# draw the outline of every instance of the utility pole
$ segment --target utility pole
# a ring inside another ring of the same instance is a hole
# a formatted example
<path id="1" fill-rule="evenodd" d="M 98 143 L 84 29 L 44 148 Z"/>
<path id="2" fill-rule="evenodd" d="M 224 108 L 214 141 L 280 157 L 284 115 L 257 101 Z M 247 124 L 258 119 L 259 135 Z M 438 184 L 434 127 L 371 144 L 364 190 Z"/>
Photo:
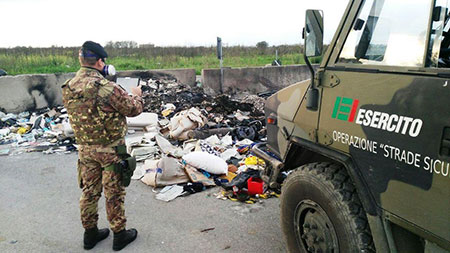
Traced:
<path id="1" fill-rule="evenodd" d="M 222 39 L 219 37 L 217 37 L 217 56 L 220 61 L 220 88 L 219 88 L 221 95 L 223 92 L 223 84 L 224 80 L 223 69 L 223 60 L 222 43 Z"/>

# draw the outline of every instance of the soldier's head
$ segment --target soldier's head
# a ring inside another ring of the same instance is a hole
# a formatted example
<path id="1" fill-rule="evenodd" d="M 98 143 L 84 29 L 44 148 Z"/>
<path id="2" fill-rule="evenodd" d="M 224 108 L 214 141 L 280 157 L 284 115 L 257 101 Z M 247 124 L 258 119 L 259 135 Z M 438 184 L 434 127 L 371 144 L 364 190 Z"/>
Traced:
<path id="1" fill-rule="evenodd" d="M 108 56 L 104 48 L 99 44 L 95 42 L 91 41 L 86 41 L 82 46 L 79 51 L 79 61 L 81 66 L 82 66 L 92 67 L 100 70 L 105 66 L 105 60 Z"/>

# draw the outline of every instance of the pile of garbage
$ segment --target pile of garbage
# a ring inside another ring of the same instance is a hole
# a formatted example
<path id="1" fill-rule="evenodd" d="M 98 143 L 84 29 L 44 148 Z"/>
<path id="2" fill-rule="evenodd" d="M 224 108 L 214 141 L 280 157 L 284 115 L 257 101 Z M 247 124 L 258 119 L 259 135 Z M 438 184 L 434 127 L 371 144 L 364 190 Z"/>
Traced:
<path id="1" fill-rule="evenodd" d="M 127 119 L 129 130 L 134 134 L 126 136 L 126 144 L 129 153 L 137 159 L 138 163 L 133 179 L 139 180 L 148 185 L 156 188 L 164 187 L 155 197 L 160 200 L 170 201 L 178 197 L 202 191 L 210 187 L 221 186 L 225 190 L 216 196 L 221 199 L 239 200 L 253 203 L 255 197 L 265 198 L 277 195 L 273 193 L 268 194 L 261 177 L 262 171 L 265 166 L 264 161 L 251 154 L 251 147 L 258 142 L 265 141 L 266 136 L 263 110 L 264 104 L 264 98 L 254 95 L 242 95 L 238 97 L 232 97 L 228 95 L 221 95 L 213 97 L 205 94 L 200 87 L 189 87 L 172 80 L 155 80 L 149 79 L 141 81 L 146 112 L 136 117 Z"/>
<path id="2" fill-rule="evenodd" d="M 0 145 L 4 145 L 0 149 L 0 155 L 15 155 L 27 152 L 43 152 L 44 154 L 61 153 L 70 153 L 77 150 L 72 130 L 68 121 L 68 115 L 65 108 L 61 107 L 57 107 L 52 109 L 45 109 L 31 113 L 26 111 L 19 114 L 7 113 L 0 112 Z"/>
<path id="3" fill-rule="evenodd" d="M 252 202 L 256 196 L 263 198 L 276 195 L 268 194 L 261 178 L 261 173 L 265 166 L 264 161 L 251 154 L 251 147 L 258 142 L 265 141 L 266 132 L 263 109 L 265 100 L 263 96 L 244 94 L 232 97 L 228 95 L 210 96 L 204 93 L 200 85 L 194 87 L 186 86 L 173 79 L 162 77 L 156 80 L 148 78 L 139 80 L 143 91 L 144 113 L 136 117 L 127 118 L 128 132 L 126 139 L 127 151 L 139 161 L 133 178 L 153 187 L 164 187 L 157 195 L 157 199 L 169 201 L 177 197 L 202 191 L 209 187 L 220 186 L 224 189 L 216 198 Z M 16 114 L 0 112 L 0 155 L 16 155 L 21 153 L 38 151 L 46 154 L 59 153 L 69 153 L 77 150 L 65 107 L 57 107 L 39 111 Z"/>
<path id="4" fill-rule="evenodd" d="M 176 139 L 183 140 L 190 138 L 206 138 L 211 135 L 218 134 L 225 134 L 230 132 L 240 140 L 247 138 L 253 140 L 260 140 L 265 137 L 264 118 L 264 99 L 256 95 L 243 95 L 239 98 L 233 99 L 228 95 L 221 95 L 213 97 L 206 95 L 201 87 L 189 87 L 173 80 L 155 80 L 150 79 L 146 81 L 141 80 L 143 92 L 143 97 L 145 102 L 144 109 L 147 112 L 156 112 L 166 121 L 160 122 L 165 126 L 169 125 L 169 120 L 174 121 L 178 120 L 180 128 L 174 131 L 175 136 L 171 136 Z M 191 132 L 185 133 L 182 120 L 185 115 L 196 124 L 187 126 Z M 179 131 L 185 134 L 177 137 Z"/>

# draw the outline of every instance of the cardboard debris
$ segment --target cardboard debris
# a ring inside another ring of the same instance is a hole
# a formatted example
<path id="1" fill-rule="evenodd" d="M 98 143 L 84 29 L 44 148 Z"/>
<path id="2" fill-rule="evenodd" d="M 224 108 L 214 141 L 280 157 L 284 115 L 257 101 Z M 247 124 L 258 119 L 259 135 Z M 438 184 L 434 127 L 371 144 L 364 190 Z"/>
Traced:
<path id="1" fill-rule="evenodd" d="M 156 186 L 161 186 L 177 184 L 184 183 L 188 183 L 189 179 L 185 173 L 180 162 L 177 159 L 169 157 L 163 157 L 158 163 L 157 167 L 161 169 L 161 173 L 156 174 Z"/>
<path id="2" fill-rule="evenodd" d="M 211 179 L 207 177 L 202 173 L 200 172 L 194 167 L 188 164 L 185 164 L 184 169 L 191 182 L 199 182 L 203 184 L 205 186 L 214 186 L 215 184 L 214 180 Z"/>

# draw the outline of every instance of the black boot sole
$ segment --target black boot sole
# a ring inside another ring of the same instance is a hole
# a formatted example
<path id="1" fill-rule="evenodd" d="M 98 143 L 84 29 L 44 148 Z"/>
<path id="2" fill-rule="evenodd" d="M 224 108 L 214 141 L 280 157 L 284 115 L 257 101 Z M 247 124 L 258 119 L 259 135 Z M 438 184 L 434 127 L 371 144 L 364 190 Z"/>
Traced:
<path id="1" fill-rule="evenodd" d="M 84 245 L 84 249 L 87 250 L 89 250 L 95 247 L 97 245 L 95 244 L 91 245 Z"/>

